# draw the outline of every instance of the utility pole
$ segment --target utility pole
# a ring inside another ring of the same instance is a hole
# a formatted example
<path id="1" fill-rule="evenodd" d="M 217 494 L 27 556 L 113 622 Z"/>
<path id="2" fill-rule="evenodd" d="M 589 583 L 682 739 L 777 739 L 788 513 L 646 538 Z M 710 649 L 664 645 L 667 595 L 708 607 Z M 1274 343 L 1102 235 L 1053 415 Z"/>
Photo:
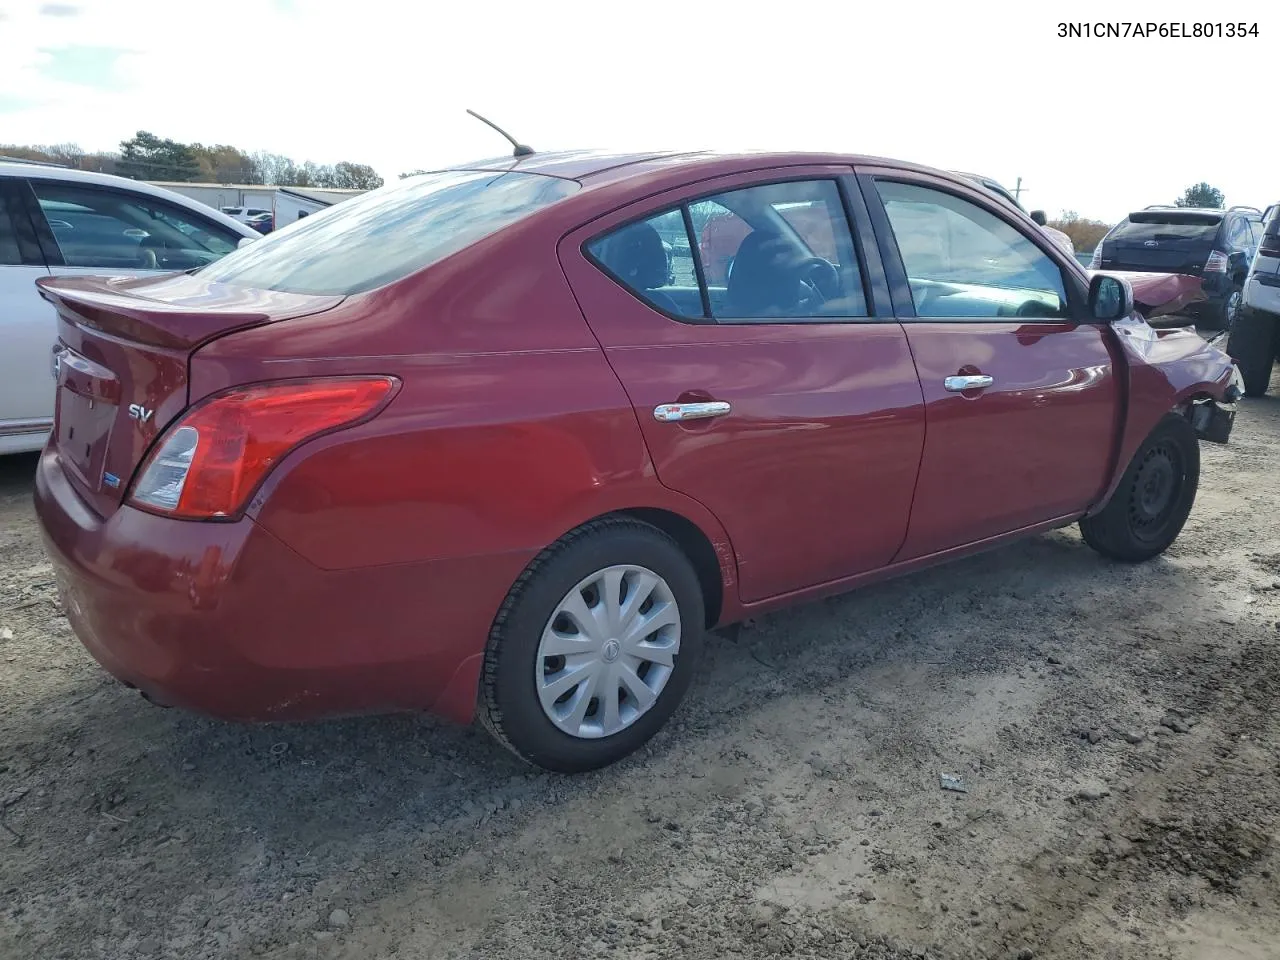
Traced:
<path id="1" fill-rule="evenodd" d="M 1020 195 L 1023 190 L 1022 183 L 1022 179 L 1019 175 L 1016 180 L 1016 185 L 1014 191 L 1013 191 L 1015 199 L 1020 202 Z"/>

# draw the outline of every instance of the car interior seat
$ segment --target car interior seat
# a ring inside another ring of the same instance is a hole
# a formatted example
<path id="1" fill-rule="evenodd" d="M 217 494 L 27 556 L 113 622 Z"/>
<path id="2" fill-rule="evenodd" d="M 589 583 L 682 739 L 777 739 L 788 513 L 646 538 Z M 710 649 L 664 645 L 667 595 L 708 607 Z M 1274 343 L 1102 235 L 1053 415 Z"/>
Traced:
<path id="1" fill-rule="evenodd" d="M 799 308 L 801 291 L 791 266 L 794 250 L 780 234 L 756 229 L 743 239 L 733 259 L 727 287 L 728 306 L 734 315 L 745 317 L 780 317 L 794 312 Z"/>
<path id="2" fill-rule="evenodd" d="M 679 313 L 676 303 L 659 288 L 666 285 L 669 274 L 668 257 L 660 235 L 650 223 L 639 222 L 627 226 L 610 237 L 599 254 L 600 260 L 627 285 L 641 292 L 655 306 L 672 313 Z"/>

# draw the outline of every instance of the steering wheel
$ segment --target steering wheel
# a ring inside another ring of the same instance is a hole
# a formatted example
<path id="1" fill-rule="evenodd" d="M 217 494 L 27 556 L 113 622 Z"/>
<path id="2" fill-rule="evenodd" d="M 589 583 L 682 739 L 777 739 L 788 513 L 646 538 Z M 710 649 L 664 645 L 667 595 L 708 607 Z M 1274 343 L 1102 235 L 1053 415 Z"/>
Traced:
<path id="1" fill-rule="evenodd" d="M 823 258 L 814 256 L 803 259 L 794 267 L 794 273 L 802 288 L 801 304 L 813 308 L 820 308 L 829 300 L 840 295 L 840 280 L 838 271 L 832 263 Z"/>

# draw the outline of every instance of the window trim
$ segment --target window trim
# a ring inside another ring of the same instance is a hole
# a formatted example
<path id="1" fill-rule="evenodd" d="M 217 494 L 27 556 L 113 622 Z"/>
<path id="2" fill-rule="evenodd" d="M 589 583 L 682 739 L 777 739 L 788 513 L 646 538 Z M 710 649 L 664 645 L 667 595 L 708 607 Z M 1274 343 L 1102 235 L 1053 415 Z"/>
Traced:
<path id="1" fill-rule="evenodd" d="M 148 193 L 124 189 L 111 185 L 47 178 L 40 178 L 40 184 L 51 184 L 59 188 L 113 195 L 127 200 L 144 203 L 149 202 L 159 207 L 173 210 L 212 233 L 219 236 L 226 234 L 233 237 L 233 250 L 241 238 L 228 228 L 196 211 L 161 197 L 156 197 Z M 35 184 L 29 182 L 31 214 L 49 266 L 68 266 L 40 204 L 40 199 L 35 190 Z M 109 267 L 88 266 L 81 267 L 77 264 L 76 269 L 113 269 Z"/>
<path id="2" fill-rule="evenodd" d="M 878 244 L 892 295 L 895 317 L 899 322 L 1040 324 L 1044 325 L 1079 324 L 1100 324 L 1087 312 L 1088 280 L 1083 267 L 1028 218 L 1032 231 L 1001 204 L 994 203 L 979 191 L 964 184 L 901 168 L 858 166 L 857 172 L 858 183 L 875 225 Z M 945 193 L 976 206 L 1013 228 L 1057 266 L 1062 274 L 1068 309 L 1066 317 L 919 317 L 916 312 L 905 266 L 898 248 L 896 237 L 876 185 L 878 181 L 897 183 Z"/>
<path id="3" fill-rule="evenodd" d="M 874 233 L 864 207 L 852 201 L 853 192 L 847 184 L 852 178 L 852 167 L 837 170 L 794 172 L 705 189 L 622 219 L 587 235 L 578 245 L 578 251 L 587 261 L 634 299 L 668 319 L 685 325 L 750 326 L 812 326 L 816 325 L 893 322 L 894 316 L 879 311 L 881 303 L 887 304 L 886 289 L 879 282 L 884 272 L 878 256 L 875 266 L 882 271 L 879 275 L 869 268 L 869 255 L 875 248 L 867 244 L 865 234 Z M 690 206 L 729 193 L 785 183 L 807 183 L 828 181 L 835 186 L 851 241 L 867 312 L 865 316 L 773 318 L 717 318 L 712 312 L 700 250 L 693 233 Z M 695 268 L 703 309 L 703 316 L 695 318 L 675 315 L 642 297 L 596 257 L 588 247 L 596 241 L 626 227 L 671 213 L 680 209 Z M 671 191 L 681 193 L 698 184 L 689 184 Z M 750 171 L 736 176 L 750 176 L 766 171 Z"/>

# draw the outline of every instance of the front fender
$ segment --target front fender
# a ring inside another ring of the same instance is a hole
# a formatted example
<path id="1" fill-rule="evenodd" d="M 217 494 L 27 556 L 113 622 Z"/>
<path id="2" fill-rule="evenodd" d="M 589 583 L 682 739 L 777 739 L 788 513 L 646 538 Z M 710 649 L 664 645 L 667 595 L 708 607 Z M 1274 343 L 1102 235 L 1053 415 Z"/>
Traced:
<path id="1" fill-rule="evenodd" d="M 1234 363 L 1226 353 L 1208 343 L 1191 328 L 1157 330 L 1136 314 L 1111 325 L 1127 370 L 1121 376 L 1125 407 L 1112 477 L 1102 498 L 1088 513 L 1093 515 L 1101 511 L 1110 500 L 1134 454 L 1162 417 L 1171 412 L 1178 412 L 1192 420 L 1202 438 L 1225 442 L 1240 390 L 1236 382 Z M 1194 408 L 1200 400 L 1208 401 L 1227 415 L 1224 432 L 1221 417 L 1214 418 L 1211 427 L 1204 415 L 1196 416 Z"/>

